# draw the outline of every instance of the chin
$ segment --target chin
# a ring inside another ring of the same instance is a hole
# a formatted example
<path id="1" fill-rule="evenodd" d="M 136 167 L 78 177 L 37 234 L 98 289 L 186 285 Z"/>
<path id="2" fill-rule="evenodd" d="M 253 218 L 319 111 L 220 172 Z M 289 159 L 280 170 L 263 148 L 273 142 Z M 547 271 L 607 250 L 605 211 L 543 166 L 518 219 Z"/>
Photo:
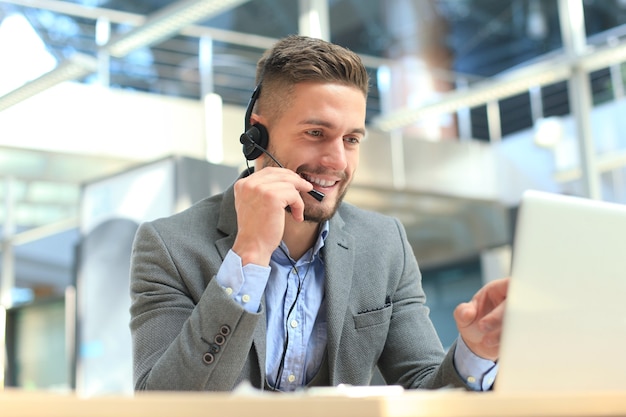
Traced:
<path id="1" fill-rule="evenodd" d="M 304 220 L 307 221 L 317 223 L 321 223 L 333 217 L 337 210 L 342 200 L 338 200 L 340 201 L 335 202 L 333 206 L 329 207 L 325 202 L 316 202 L 311 205 L 305 206 L 304 216 Z"/>
<path id="2" fill-rule="evenodd" d="M 334 201 L 332 201 L 330 195 L 326 195 L 322 202 L 318 202 L 312 196 L 306 196 L 310 199 L 315 201 L 309 204 L 305 204 L 304 217 L 305 221 L 308 221 L 317 223 L 321 223 L 332 218 L 341 204 L 348 190 L 347 185 L 342 188 Z"/>

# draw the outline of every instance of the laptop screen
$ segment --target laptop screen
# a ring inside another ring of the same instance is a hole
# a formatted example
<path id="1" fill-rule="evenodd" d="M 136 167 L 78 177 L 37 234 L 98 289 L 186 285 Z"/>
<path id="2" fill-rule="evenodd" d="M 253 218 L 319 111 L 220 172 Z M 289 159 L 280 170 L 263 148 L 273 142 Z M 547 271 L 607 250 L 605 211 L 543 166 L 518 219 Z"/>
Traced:
<path id="1" fill-rule="evenodd" d="M 626 206 L 576 197 L 533 191 L 528 191 L 523 196 L 517 221 L 513 253 L 511 280 L 507 298 L 500 354 L 498 376 L 494 387 L 496 391 L 516 392 L 527 391 L 586 391 L 626 389 Z"/>

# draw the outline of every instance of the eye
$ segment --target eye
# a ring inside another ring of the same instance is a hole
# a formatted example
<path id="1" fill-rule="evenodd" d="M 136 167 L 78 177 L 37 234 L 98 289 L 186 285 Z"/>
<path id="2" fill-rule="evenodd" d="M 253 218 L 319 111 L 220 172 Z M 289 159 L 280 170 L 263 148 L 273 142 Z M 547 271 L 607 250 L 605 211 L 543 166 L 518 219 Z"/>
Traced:
<path id="1" fill-rule="evenodd" d="M 361 139 L 358 137 L 347 137 L 343 139 L 345 140 L 344 141 L 348 142 L 348 143 L 356 145 L 360 144 Z"/>
<path id="2" fill-rule="evenodd" d="M 311 136 L 317 137 L 321 137 L 322 135 L 322 131 L 320 130 L 308 130 L 307 133 L 308 134 Z"/>

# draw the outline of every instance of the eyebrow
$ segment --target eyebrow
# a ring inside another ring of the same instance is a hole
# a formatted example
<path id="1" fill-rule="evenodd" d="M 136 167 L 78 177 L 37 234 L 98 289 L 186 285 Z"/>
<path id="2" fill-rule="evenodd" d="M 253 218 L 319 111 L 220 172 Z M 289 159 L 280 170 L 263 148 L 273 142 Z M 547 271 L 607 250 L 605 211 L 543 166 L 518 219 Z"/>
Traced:
<path id="1" fill-rule="evenodd" d="M 307 119 L 309 120 L 304 120 L 299 123 L 299 124 L 304 125 L 315 125 L 325 127 L 330 129 L 335 128 L 335 126 L 329 122 L 323 120 L 313 119 Z M 360 134 L 364 136 L 366 135 L 366 129 L 364 128 L 355 128 L 349 133 L 354 134 Z"/>

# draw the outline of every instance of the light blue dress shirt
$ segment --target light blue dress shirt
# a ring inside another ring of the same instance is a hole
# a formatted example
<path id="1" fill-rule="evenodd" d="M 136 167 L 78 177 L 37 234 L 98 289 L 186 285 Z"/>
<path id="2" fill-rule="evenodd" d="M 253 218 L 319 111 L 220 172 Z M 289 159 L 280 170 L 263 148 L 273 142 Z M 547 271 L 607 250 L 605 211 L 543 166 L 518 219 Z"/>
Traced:
<path id="1" fill-rule="evenodd" d="M 269 268 L 251 264 L 242 267 L 241 258 L 231 250 L 225 258 L 216 278 L 218 282 L 243 308 L 252 313 L 257 313 L 264 295 L 267 312 L 267 339 L 266 372 L 269 385 L 282 391 L 293 391 L 305 385 L 315 376 L 323 359 L 327 340 L 327 328 L 324 295 L 324 264 L 320 253 L 329 230 L 329 223 L 325 221 L 314 246 L 296 261 L 290 258 L 286 245 L 282 242 L 272 255 Z M 454 356 L 455 367 L 471 388 L 478 391 L 490 389 L 498 367 L 494 362 L 480 358 L 471 352 L 459 336 Z"/>

